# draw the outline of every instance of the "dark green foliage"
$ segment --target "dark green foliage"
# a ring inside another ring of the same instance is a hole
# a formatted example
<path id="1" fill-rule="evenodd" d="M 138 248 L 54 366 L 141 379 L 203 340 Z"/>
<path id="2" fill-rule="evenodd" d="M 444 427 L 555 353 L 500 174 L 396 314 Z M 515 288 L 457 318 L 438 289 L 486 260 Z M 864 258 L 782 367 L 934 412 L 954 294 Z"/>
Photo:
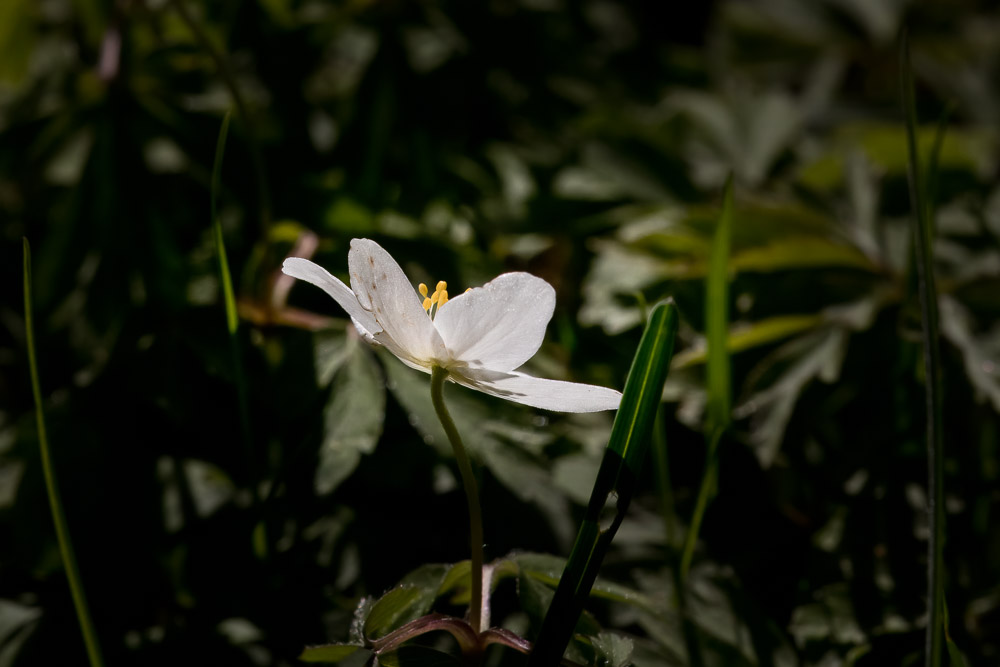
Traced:
<path id="1" fill-rule="evenodd" d="M 693 664 L 695 646 L 706 665 L 902 665 L 921 660 L 927 592 L 925 375 L 910 216 L 907 133 L 899 102 L 898 30 L 906 19 L 913 58 L 914 153 L 932 170 L 927 189 L 941 341 L 944 514 L 945 661 L 990 665 L 999 660 L 1000 359 L 999 17 L 993 3 L 743 0 L 690 3 L 521 0 L 454 2 L 2 0 L 0 15 L 0 665 L 82 664 L 86 654 L 49 512 L 32 397 L 22 294 L 21 237 L 33 245 L 34 341 L 52 459 L 106 665 L 293 665 L 307 645 L 363 645 L 427 612 L 461 619 L 469 598 L 464 503 L 451 450 L 430 405 L 429 378 L 364 345 L 334 302 L 280 277 L 287 254 L 308 255 L 344 279 L 350 238 L 371 237 L 393 253 L 416 283 L 446 279 L 456 292 L 510 270 L 528 270 L 555 285 L 558 305 L 542 349 L 526 372 L 622 388 L 641 337 L 642 302 L 674 298 L 681 316 L 675 361 L 664 391 L 662 437 L 669 445 L 666 502 L 656 486 L 651 460 L 634 461 L 635 492 L 566 652 L 571 661 L 648 666 Z M 545 414 L 449 385 L 446 400 L 480 476 L 487 562 L 495 562 L 492 621 L 534 641 L 581 521 L 612 430 L 613 414 Z M 727 304 L 705 294 L 725 179 L 733 174 Z M 674 575 L 705 471 L 705 443 L 718 432 L 718 480 L 682 583 Z M 436 664 L 459 651 L 454 634 L 436 630 L 420 636 L 385 664 Z M 729 356 L 731 421 L 723 432 L 717 425 L 705 361 Z M 521 651 L 500 642 L 485 651 L 489 665 L 524 663 Z M 709 344 L 726 314 L 728 356 Z M 364 665 L 371 648 L 345 649 L 345 665 Z M 224 159 L 216 146 L 230 112 Z M 934 123 L 951 107 L 943 139 Z"/>

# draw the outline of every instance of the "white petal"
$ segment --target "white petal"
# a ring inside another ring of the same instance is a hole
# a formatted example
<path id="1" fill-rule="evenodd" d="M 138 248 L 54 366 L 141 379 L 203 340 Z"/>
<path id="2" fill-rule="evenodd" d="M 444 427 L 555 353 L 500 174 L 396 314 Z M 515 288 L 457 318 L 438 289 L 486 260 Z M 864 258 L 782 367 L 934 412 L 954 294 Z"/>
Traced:
<path id="1" fill-rule="evenodd" d="M 622 394 L 612 389 L 591 385 L 538 378 L 515 372 L 501 373 L 488 370 L 468 368 L 452 372 L 450 376 L 456 383 L 485 393 L 518 403 L 551 411 L 579 413 L 618 409 Z"/>
<path id="2" fill-rule="evenodd" d="M 341 281 L 320 266 L 311 261 L 302 258 L 293 257 L 285 259 L 282 270 L 286 275 L 308 282 L 321 288 L 329 294 L 351 317 L 359 331 L 364 337 L 369 338 L 380 329 L 374 317 L 360 305 L 354 293 Z"/>
<path id="3" fill-rule="evenodd" d="M 386 344 L 394 354 L 419 366 L 427 366 L 437 363 L 445 366 L 450 359 L 447 350 L 432 322 L 422 307 L 421 299 L 391 255 L 373 241 L 366 239 L 353 239 L 348 259 L 352 287 L 362 308 L 371 314 L 380 327 L 380 332 L 373 332 L 375 340 Z M 385 338 L 393 339 L 395 345 L 390 344 Z"/>
<path id="4" fill-rule="evenodd" d="M 522 365 L 535 354 L 543 341 L 546 327 L 553 314 L 555 303 L 555 291 L 545 280 L 529 274 L 520 272 L 503 274 L 481 287 L 456 296 L 438 310 L 434 323 L 452 357 L 473 366 L 500 371 L 509 371 Z"/>

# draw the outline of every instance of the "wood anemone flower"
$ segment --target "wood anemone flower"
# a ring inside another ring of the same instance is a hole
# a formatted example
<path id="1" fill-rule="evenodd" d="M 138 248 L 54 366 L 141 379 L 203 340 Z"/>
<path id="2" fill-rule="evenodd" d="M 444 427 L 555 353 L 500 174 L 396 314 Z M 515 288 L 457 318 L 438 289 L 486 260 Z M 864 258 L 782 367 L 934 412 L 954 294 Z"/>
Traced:
<path id="1" fill-rule="evenodd" d="M 546 281 L 524 272 L 504 273 L 486 284 L 449 299 L 445 282 L 441 281 L 431 296 L 424 284 L 416 292 L 399 265 L 387 251 L 369 239 L 353 239 L 348 257 L 351 288 L 312 261 L 294 257 L 284 260 L 283 273 L 323 288 L 351 317 L 357 329 L 367 341 L 384 346 L 406 365 L 430 374 L 436 366 L 447 371 L 450 380 L 474 390 L 533 407 L 560 412 L 590 412 L 618 409 L 622 393 L 603 387 L 534 377 L 515 371 L 538 351 L 555 306 L 555 291 Z"/>

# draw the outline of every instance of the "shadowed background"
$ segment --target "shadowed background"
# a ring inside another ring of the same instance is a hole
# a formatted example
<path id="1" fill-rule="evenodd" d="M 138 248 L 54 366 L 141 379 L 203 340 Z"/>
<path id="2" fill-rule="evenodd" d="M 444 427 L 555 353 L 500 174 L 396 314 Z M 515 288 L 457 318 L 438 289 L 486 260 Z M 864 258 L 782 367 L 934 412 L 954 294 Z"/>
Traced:
<path id="1" fill-rule="evenodd" d="M 371 237 L 391 251 L 415 282 L 447 280 L 454 294 L 508 270 L 530 270 L 557 289 L 557 311 L 529 373 L 621 388 L 640 334 L 640 301 L 675 296 L 684 322 L 664 405 L 678 539 L 666 540 L 652 473 L 648 473 L 603 574 L 655 597 L 654 611 L 596 601 L 595 619 L 634 638 L 636 665 L 685 664 L 668 569 L 693 508 L 704 464 L 704 278 L 723 182 L 734 173 L 736 209 L 730 261 L 734 424 L 721 443 L 719 493 L 707 511 L 690 583 L 709 665 L 903 665 L 920 657 L 926 608 L 924 405 L 895 38 L 909 24 L 924 151 L 947 104 L 954 104 L 934 189 L 945 369 L 946 581 L 951 633 L 973 666 L 998 661 L 1000 616 L 998 503 L 1000 379 L 1000 189 L 997 184 L 1000 16 L 994 3 L 836 0 L 685 3 L 535 0 L 479 2 L 96 0 L 3 0 L 0 18 L 0 665 L 83 664 L 84 649 L 59 557 L 42 478 L 29 381 L 21 290 L 21 236 L 33 243 L 35 331 L 49 435 L 77 557 L 107 664 L 291 665 L 305 644 L 345 640 L 359 598 L 381 594 L 418 565 L 466 558 L 465 508 L 450 452 L 430 409 L 429 379 L 361 345 L 339 308 L 318 289 L 277 280 L 283 257 L 306 254 L 344 278 L 350 238 Z M 532 411 L 449 386 L 446 398 L 481 472 L 488 559 L 518 549 L 567 555 L 610 428 L 610 414 L 565 416 Z M 233 114 L 217 200 L 241 315 L 238 367 L 230 350 L 211 226 L 210 183 L 218 131 L 227 110 Z M 495 619 L 531 637 L 538 630 L 530 604 L 509 581 L 498 592 Z M 247 399 L 248 434 L 241 428 L 240 385 Z"/>

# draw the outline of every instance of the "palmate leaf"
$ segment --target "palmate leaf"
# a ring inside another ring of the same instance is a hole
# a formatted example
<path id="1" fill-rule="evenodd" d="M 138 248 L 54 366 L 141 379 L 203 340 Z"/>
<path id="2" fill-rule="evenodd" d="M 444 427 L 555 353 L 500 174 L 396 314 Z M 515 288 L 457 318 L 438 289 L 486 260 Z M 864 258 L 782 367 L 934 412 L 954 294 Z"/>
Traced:
<path id="1" fill-rule="evenodd" d="M 595 580 L 604 557 L 629 505 L 650 441 L 650 436 L 659 406 L 673 351 L 678 319 L 677 307 L 669 300 L 656 305 L 652 310 L 649 321 L 632 364 L 610 438 L 585 517 L 553 600 L 546 614 L 537 642 L 528 662 L 529 666 L 544 667 L 558 662 L 568 642 Z M 613 502 L 614 514 L 608 523 L 605 513 Z"/>
<path id="2" fill-rule="evenodd" d="M 601 325 L 608 334 L 621 333 L 642 321 L 634 296 L 636 292 L 656 297 L 668 281 L 705 279 L 709 273 L 712 239 L 718 219 L 718 208 L 666 206 L 624 207 L 608 215 L 608 222 L 620 226 L 614 238 L 594 240 L 595 260 L 583 286 L 584 302 L 579 315 L 582 324 Z M 740 202 L 733 214 L 741 222 L 732 229 L 728 268 L 734 273 L 768 274 L 793 270 L 804 271 L 846 270 L 863 280 L 876 283 L 882 270 L 870 257 L 864 246 L 848 234 L 836 220 L 799 205 L 782 202 L 752 201 Z"/>
<path id="3" fill-rule="evenodd" d="M 354 338 L 348 337 L 344 345 L 348 350 L 346 357 L 334 376 L 330 398 L 324 412 L 324 435 L 319 454 L 319 463 L 315 476 L 315 487 L 318 494 L 330 494 L 355 470 L 363 454 L 372 454 L 381 435 L 385 412 L 386 392 L 380 369 L 371 354 Z"/>

